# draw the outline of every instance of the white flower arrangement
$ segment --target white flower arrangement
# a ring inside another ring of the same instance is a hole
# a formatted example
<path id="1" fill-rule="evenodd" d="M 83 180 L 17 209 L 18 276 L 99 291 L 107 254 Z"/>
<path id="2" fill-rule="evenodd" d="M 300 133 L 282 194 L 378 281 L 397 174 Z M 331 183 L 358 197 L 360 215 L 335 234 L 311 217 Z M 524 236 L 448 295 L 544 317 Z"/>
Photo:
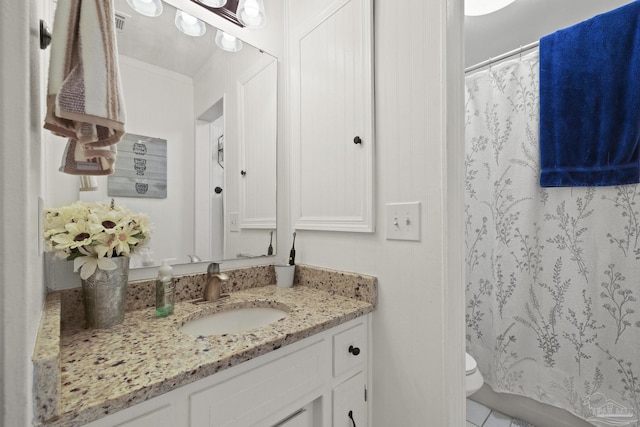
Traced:
<path id="1" fill-rule="evenodd" d="M 92 275 L 97 268 L 103 270 L 113 270 L 117 267 L 110 257 L 119 256 L 129 256 L 146 243 L 150 234 L 150 229 L 147 214 L 135 214 L 125 207 L 121 206 L 115 206 L 113 199 L 110 204 L 77 202 L 65 207 L 46 210 L 44 214 L 44 242 L 46 251 L 54 253 L 57 258 L 67 260 L 74 260 L 74 271 L 80 270 L 81 279 L 86 279 Z"/>

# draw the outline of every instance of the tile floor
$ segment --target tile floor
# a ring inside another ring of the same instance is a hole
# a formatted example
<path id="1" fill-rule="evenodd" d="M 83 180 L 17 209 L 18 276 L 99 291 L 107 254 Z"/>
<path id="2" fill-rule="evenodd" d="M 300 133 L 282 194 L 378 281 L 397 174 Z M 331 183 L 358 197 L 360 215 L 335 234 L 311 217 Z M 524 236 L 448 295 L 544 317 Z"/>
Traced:
<path id="1" fill-rule="evenodd" d="M 466 398 L 466 413 L 467 423 L 466 427 L 536 427 L 528 423 L 505 415 L 472 400 Z"/>

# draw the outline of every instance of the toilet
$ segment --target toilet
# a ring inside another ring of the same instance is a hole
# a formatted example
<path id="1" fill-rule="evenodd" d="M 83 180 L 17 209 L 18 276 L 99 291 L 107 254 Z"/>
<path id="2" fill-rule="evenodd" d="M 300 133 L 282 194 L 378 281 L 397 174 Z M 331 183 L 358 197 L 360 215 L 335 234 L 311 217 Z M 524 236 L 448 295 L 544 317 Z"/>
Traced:
<path id="1" fill-rule="evenodd" d="M 480 372 L 477 367 L 477 363 L 475 359 L 470 355 L 466 352 L 466 378 L 465 380 L 466 396 L 469 396 L 478 391 L 482 387 L 483 383 L 483 378 Z"/>

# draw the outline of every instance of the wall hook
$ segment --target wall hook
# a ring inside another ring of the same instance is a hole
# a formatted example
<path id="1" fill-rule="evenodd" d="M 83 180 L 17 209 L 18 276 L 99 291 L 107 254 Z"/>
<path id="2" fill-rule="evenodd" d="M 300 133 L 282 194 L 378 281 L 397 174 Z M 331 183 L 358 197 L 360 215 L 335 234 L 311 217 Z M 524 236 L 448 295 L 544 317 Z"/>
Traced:
<path id="1" fill-rule="evenodd" d="M 42 19 L 40 19 L 40 48 L 43 50 L 47 48 L 50 44 L 51 43 L 52 35 L 50 30 L 46 22 Z"/>

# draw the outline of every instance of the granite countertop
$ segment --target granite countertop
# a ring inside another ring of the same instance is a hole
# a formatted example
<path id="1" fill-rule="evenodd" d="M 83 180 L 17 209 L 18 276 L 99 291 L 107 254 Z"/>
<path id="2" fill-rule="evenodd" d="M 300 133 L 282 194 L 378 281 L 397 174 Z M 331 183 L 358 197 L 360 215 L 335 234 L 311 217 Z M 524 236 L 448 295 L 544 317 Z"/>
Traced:
<path id="1" fill-rule="evenodd" d="M 84 424 L 208 376 L 373 311 L 376 303 L 375 278 L 310 267 L 297 267 L 295 286 L 287 289 L 269 285 L 248 287 L 237 281 L 227 290 L 229 297 L 211 303 L 197 304 L 185 299 L 191 294 L 184 293 L 185 300 L 176 303 L 174 314 L 166 318 L 156 318 L 153 306 L 128 310 L 123 323 L 106 330 L 84 329 L 81 322 L 65 319 L 65 297 L 55 293 L 49 294 L 34 354 L 34 379 L 37 388 L 36 402 L 40 425 L 69 427 Z M 241 307 L 276 307 L 288 312 L 287 317 L 269 325 L 239 333 L 210 336 L 192 336 L 178 331 L 185 322 L 213 313 Z M 56 334 L 58 338 L 59 354 L 55 350 Z M 195 286 L 190 281 L 186 287 Z"/>

